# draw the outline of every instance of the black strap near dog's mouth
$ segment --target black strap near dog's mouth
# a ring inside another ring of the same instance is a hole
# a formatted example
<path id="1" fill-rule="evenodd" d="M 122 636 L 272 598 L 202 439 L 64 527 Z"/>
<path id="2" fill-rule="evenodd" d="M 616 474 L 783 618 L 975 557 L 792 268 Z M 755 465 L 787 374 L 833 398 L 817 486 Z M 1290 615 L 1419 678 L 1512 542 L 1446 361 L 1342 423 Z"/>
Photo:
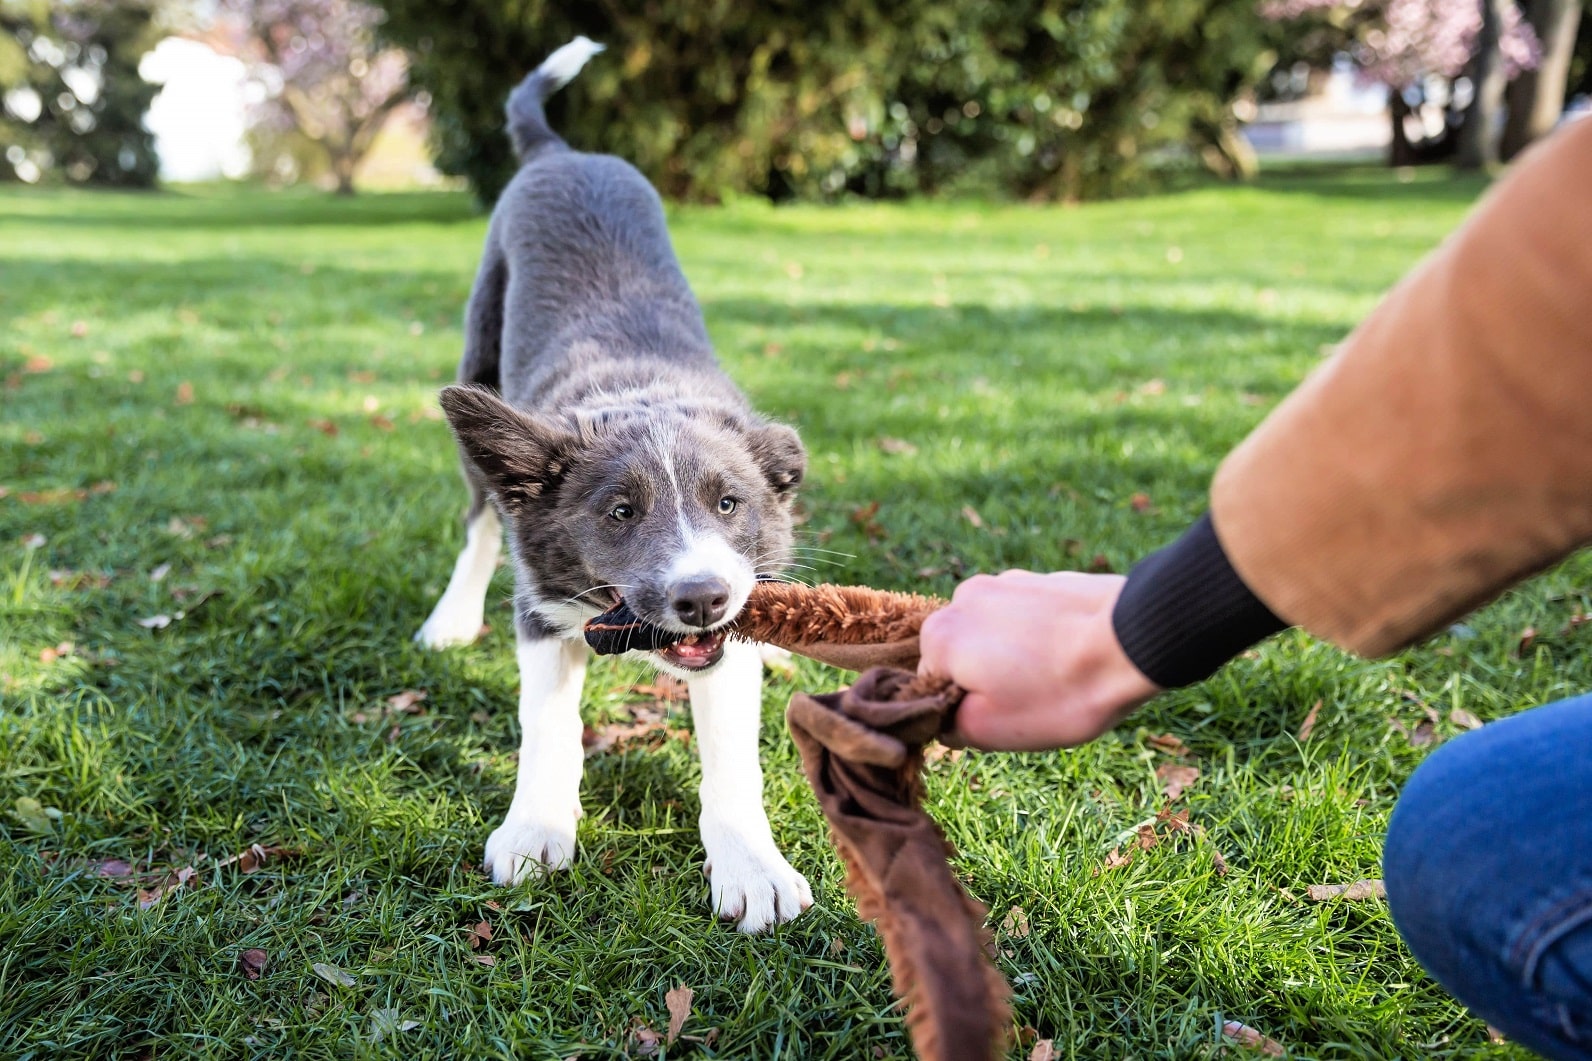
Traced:
<path id="1" fill-rule="evenodd" d="M 585 623 L 584 636 L 587 643 L 598 655 L 620 654 L 629 651 L 657 651 L 681 640 L 682 634 L 646 622 L 634 613 L 626 602 L 620 601 L 617 605 Z"/>

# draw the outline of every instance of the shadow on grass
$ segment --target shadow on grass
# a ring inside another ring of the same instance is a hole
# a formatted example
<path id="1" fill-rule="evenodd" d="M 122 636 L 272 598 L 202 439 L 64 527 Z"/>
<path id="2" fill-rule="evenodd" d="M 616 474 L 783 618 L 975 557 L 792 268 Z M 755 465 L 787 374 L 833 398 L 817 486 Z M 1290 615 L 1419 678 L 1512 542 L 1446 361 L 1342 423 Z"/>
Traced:
<path id="1" fill-rule="evenodd" d="M 262 195 L 250 185 L 239 188 L 217 185 L 158 192 L 130 192 L 11 189 L 0 200 L 0 221 L 20 221 L 40 228 L 125 228 L 159 230 L 234 230 L 262 227 L 358 227 L 406 224 L 449 224 L 478 221 L 482 215 L 468 194 L 448 192 L 410 192 L 366 193 L 348 199 L 298 188 Z M 70 203 L 70 213 L 59 209 Z"/>

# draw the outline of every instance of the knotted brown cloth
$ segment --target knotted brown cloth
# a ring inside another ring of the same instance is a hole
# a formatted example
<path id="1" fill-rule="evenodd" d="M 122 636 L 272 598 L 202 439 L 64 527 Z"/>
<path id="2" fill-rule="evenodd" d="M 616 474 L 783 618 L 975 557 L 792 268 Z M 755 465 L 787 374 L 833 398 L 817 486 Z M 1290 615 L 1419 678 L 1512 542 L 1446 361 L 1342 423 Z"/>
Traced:
<path id="1" fill-rule="evenodd" d="M 860 916 L 877 922 L 916 1053 L 925 1061 L 982 1061 L 1002 1056 L 1009 1023 L 1009 987 L 989 959 L 991 935 L 984 926 L 987 910 L 965 892 L 946 861 L 955 853 L 922 805 L 922 747 L 948 729 L 963 692 L 946 680 L 916 675 L 922 621 L 945 602 L 931 597 L 833 585 L 807 586 L 760 582 L 730 630 L 736 637 L 777 646 L 844 669 L 864 671 L 852 687 L 821 696 L 796 693 L 786 714 L 802 761 L 847 871 L 846 887 L 856 900 Z M 657 640 L 620 606 L 588 626 L 588 641 L 600 651 L 618 651 Z"/>

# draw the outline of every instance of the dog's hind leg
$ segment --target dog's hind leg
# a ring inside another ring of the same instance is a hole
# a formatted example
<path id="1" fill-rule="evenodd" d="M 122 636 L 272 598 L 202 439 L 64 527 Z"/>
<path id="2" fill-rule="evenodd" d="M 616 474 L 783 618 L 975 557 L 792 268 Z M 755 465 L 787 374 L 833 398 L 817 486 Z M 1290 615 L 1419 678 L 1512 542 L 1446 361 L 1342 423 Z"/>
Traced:
<path id="1" fill-rule="evenodd" d="M 416 641 L 428 648 L 437 649 L 474 642 L 479 634 L 484 620 L 486 595 L 501 552 L 502 530 L 496 509 L 483 491 L 472 481 L 472 501 L 466 516 L 466 542 L 458 557 L 447 587 L 430 615 L 415 636 Z"/>
<path id="2" fill-rule="evenodd" d="M 579 790 L 584 760 L 579 704 L 589 651 L 581 638 L 563 638 L 541 627 L 536 617 L 527 617 L 517 625 L 517 653 L 521 681 L 519 720 L 522 732 L 515 792 L 503 823 L 490 835 L 485 848 L 484 864 L 498 884 L 516 884 L 535 871 L 568 868 L 576 853 L 576 822 L 580 815 Z"/>
<path id="3" fill-rule="evenodd" d="M 732 640 L 725 645 L 725 659 L 707 675 L 689 681 L 691 705 L 702 766 L 700 831 L 706 853 L 712 908 L 720 918 L 735 921 L 742 932 L 758 932 L 795 917 L 813 903 L 808 881 L 787 862 L 775 845 L 763 803 L 763 786 L 758 744 L 761 697 L 761 666 L 757 646 Z"/>
<path id="4" fill-rule="evenodd" d="M 472 498 L 466 514 L 466 543 L 459 556 L 446 590 L 414 639 L 432 649 L 474 642 L 484 620 L 485 597 L 501 552 L 502 532 L 498 515 L 483 484 L 472 473 L 469 461 L 460 454 Z M 498 389 L 503 320 L 503 300 L 507 274 L 506 261 L 494 238 L 489 236 L 466 313 L 465 350 L 458 371 L 458 382 Z"/>

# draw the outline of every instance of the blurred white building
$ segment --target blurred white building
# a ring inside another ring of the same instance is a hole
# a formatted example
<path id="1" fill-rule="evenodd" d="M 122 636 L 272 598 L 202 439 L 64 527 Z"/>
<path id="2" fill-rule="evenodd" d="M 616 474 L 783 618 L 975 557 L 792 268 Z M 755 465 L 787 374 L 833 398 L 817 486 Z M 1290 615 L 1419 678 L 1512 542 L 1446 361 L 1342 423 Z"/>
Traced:
<path id="1" fill-rule="evenodd" d="M 221 54 L 201 41 L 178 37 L 165 38 L 143 58 L 139 70 L 145 80 L 163 85 L 146 116 L 145 123 L 156 138 L 162 181 L 187 182 L 243 177 L 249 171 L 250 155 L 244 140 L 245 114 L 253 85 L 246 76 L 245 64 L 239 58 Z"/>

